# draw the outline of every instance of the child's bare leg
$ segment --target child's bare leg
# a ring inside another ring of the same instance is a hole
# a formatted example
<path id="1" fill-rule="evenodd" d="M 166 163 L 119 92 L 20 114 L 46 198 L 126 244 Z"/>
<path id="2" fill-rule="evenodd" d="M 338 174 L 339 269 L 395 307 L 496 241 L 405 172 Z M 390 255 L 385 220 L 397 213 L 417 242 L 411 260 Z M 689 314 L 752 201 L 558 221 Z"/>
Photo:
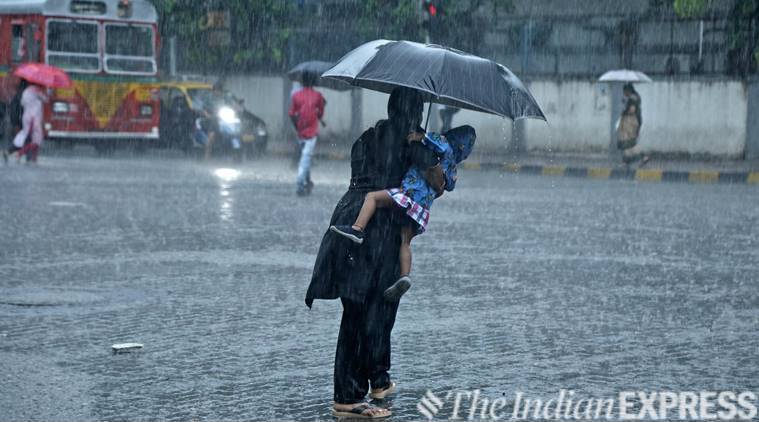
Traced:
<path id="1" fill-rule="evenodd" d="M 412 255 L 410 245 L 411 240 L 414 235 L 412 226 L 406 226 L 402 228 L 401 237 L 401 243 L 399 256 L 400 272 L 401 277 L 406 276 L 410 274 L 412 260 Z"/>
<path id="2" fill-rule="evenodd" d="M 406 226 L 402 228 L 401 235 L 401 242 L 399 254 L 400 277 L 395 283 L 385 290 L 384 295 L 385 299 L 389 301 L 399 301 L 403 294 L 411 287 L 411 283 L 409 277 L 411 266 L 411 255 L 410 242 L 414 235 L 414 228 L 410 226 Z"/>
<path id="3" fill-rule="evenodd" d="M 375 191 L 367 193 L 361 209 L 357 218 L 352 227 L 356 230 L 363 231 L 373 216 L 377 208 L 386 208 L 391 206 L 394 202 L 390 196 L 386 191 L 382 190 L 383 191 Z"/>
<path id="4" fill-rule="evenodd" d="M 385 190 L 370 192 L 366 194 L 362 207 L 356 220 L 352 226 L 344 225 L 334 225 L 330 226 L 330 231 L 338 234 L 358 244 L 363 243 L 364 235 L 364 230 L 373 216 L 377 208 L 386 208 L 391 206 L 394 202 L 389 194 Z"/>

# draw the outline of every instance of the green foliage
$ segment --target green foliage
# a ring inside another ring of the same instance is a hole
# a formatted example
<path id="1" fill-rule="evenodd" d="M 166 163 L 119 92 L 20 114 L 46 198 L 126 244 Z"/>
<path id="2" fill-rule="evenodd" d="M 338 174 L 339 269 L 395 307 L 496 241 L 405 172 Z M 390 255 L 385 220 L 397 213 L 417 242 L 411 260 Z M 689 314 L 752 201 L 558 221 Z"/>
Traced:
<path id="1" fill-rule="evenodd" d="M 212 0 L 201 2 L 185 0 L 152 0 L 159 14 L 160 30 L 162 36 L 177 36 L 182 55 L 185 59 L 184 67 L 202 71 L 224 71 L 231 70 L 231 65 L 242 70 L 256 67 L 269 68 L 282 68 L 284 64 L 284 51 L 291 34 L 291 28 L 299 16 L 296 10 L 295 2 L 276 0 L 234 0 L 216 1 Z M 225 28 L 208 28 L 208 15 L 218 11 L 228 18 Z"/>
<path id="2" fill-rule="evenodd" d="M 728 35 L 727 39 L 728 51 L 728 71 L 736 74 L 745 75 L 752 72 L 756 72 L 759 67 L 759 42 L 755 34 L 755 29 L 759 23 L 759 0 L 740 0 L 735 4 L 730 12 L 728 22 Z"/>
<path id="3" fill-rule="evenodd" d="M 299 2 L 292 0 L 151 0 L 158 10 L 160 34 L 164 37 L 177 36 L 181 70 L 224 72 L 234 70 L 253 70 L 282 71 L 303 59 L 333 60 L 360 43 L 377 38 L 400 39 L 423 41 L 425 37 L 419 0 L 366 0 L 351 2 Z M 434 18 L 430 31 L 432 41 L 475 53 L 481 45 L 486 29 L 496 21 L 498 13 L 505 14 L 514 11 L 514 0 L 441 0 L 441 14 Z M 226 28 L 209 28 L 209 15 L 222 13 L 228 20 Z"/>
<path id="4" fill-rule="evenodd" d="M 494 10 L 497 12 L 510 13 L 514 12 L 515 8 L 513 0 L 492 0 Z"/>
<path id="5" fill-rule="evenodd" d="M 674 7 L 675 11 L 679 17 L 684 18 L 694 18 L 702 16 L 706 10 L 708 6 L 708 0 L 674 0 Z"/>
<path id="6" fill-rule="evenodd" d="M 376 38 L 380 37 L 393 39 L 397 38 L 418 39 L 421 35 L 419 24 L 419 16 L 418 3 L 414 1 L 392 0 L 366 0 L 357 4 L 355 9 L 347 9 L 345 19 L 352 19 L 356 22 L 359 33 L 366 38 Z"/>

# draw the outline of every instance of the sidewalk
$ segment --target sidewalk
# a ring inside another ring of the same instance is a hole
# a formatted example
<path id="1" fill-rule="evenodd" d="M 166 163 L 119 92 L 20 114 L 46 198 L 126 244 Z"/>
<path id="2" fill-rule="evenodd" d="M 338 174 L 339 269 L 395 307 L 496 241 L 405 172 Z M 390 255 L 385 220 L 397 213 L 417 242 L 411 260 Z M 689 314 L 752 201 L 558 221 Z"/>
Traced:
<path id="1" fill-rule="evenodd" d="M 759 159 L 747 160 L 683 159 L 660 157 L 654 157 L 642 167 L 636 163 L 626 166 L 619 160 L 614 160 L 606 154 L 591 154 L 583 156 L 575 154 L 533 154 L 511 155 L 481 155 L 465 163 L 464 167 L 471 169 L 492 169 L 515 173 L 561 176 L 586 177 L 604 179 L 631 179 L 654 182 L 661 181 L 673 181 L 703 183 L 748 183 L 759 184 Z"/>
<path id="2" fill-rule="evenodd" d="M 737 160 L 706 158 L 680 158 L 654 157 L 641 168 L 636 162 L 627 167 L 621 163 L 621 159 L 614 159 L 607 154 L 568 154 L 528 153 L 516 155 L 510 155 L 506 152 L 495 154 L 476 152 L 464 164 L 464 168 L 474 170 L 493 170 L 514 173 L 553 176 L 583 177 L 601 179 L 625 179 L 652 182 L 733 183 L 759 184 L 759 159 Z M 346 147 L 324 146 L 317 150 L 317 155 L 323 159 L 336 160 L 349 160 L 349 152 Z"/>

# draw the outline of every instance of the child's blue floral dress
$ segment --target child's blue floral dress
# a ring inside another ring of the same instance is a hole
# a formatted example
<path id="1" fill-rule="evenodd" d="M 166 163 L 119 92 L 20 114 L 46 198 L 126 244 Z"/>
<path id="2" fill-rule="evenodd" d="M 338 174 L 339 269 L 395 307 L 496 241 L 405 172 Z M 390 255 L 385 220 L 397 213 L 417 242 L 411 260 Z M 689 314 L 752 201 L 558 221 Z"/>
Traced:
<path id="1" fill-rule="evenodd" d="M 450 130 L 441 135 L 429 131 L 421 141 L 425 146 L 435 152 L 439 159 L 445 178 L 445 191 L 452 191 L 455 187 L 457 176 L 457 164 L 466 159 L 472 151 L 476 138 L 475 130 L 470 126 L 462 126 Z M 424 177 L 424 170 L 413 165 L 407 172 L 402 181 L 400 188 L 387 189 L 387 192 L 398 205 L 406 209 L 406 214 L 418 224 L 417 235 L 424 232 L 429 220 L 429 210 L 437 195 L 433 187 L 428 184 Z"/>

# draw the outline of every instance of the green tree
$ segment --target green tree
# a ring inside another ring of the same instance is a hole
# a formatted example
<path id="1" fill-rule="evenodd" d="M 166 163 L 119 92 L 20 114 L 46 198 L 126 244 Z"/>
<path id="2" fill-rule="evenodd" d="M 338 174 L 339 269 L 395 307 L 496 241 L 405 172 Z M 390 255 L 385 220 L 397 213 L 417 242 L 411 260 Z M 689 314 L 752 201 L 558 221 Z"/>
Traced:
<path id="1" fill-rule="evenodd" d="M 684 18 L 692 18 L 701 17 L 707 9 L 709 5 L 710 1 L 708 0 L 674 0 L 674 7 L 675 11 L 679 17 Z"/>
<path id="2" fill-rule="evenodd" d="M 194 70 L 222 72 L 234 69 L 269 68 L 281 68 L 284 64 L 284 50 L 291 35 L 291 28 L 296 24 L 300 16 L 294 2 L 277 0 L 212 0 L 203 2 L 199 7 L 198 2 L 187 0 L 153 0 L 159 15 L 159 28 L 163 36 L 176 36 L 180 42 L 181 52 L 186 61 L 183 65 Z M 211 28 L 209 17 L 215 14 L 224 17 L 224 28 Z"/>
<path id="3" fill-rule="evenodd" d="M 160 31 L 163 37 L 177 36 L 181 70 L 186 70 L 222 73 L 233 70 L 246 70 L 282 71 L 301 60 L 312 59 L 333 60 L 359 44 L 377 38 L 400 39 L 423 41 L 425 33 L 421 24 L 422 11 L 418 0 L 369 0 L 338 2 L 279 0 L 152 0 L 158 10 Z M 442 12 L 437 16 L 431 29 L 432 41 L 476 53 L 481 47 L 485 32 L 497 19 L 498 14 L 513 12 L 513 0 L 439 0 Z M 220 31 L 208 28 L 209 15 L 220 13 L 228 17 L 228 27 Z M 228 43 L 219 46 L 219 32 L 227 33 Z"/>
<path id="4" fill-rule="evenodd" d="M 755 72 L 759 69 L 759 40 L 757 40 L 756 29 L 759 24 L 759 0 L 739 0 L 733 6 L 728 17 L 728 49 L 727 53 L 728 61 L 728 68 L 730 72 L 738 75 L 745 76 L 750 73 Z"/>

